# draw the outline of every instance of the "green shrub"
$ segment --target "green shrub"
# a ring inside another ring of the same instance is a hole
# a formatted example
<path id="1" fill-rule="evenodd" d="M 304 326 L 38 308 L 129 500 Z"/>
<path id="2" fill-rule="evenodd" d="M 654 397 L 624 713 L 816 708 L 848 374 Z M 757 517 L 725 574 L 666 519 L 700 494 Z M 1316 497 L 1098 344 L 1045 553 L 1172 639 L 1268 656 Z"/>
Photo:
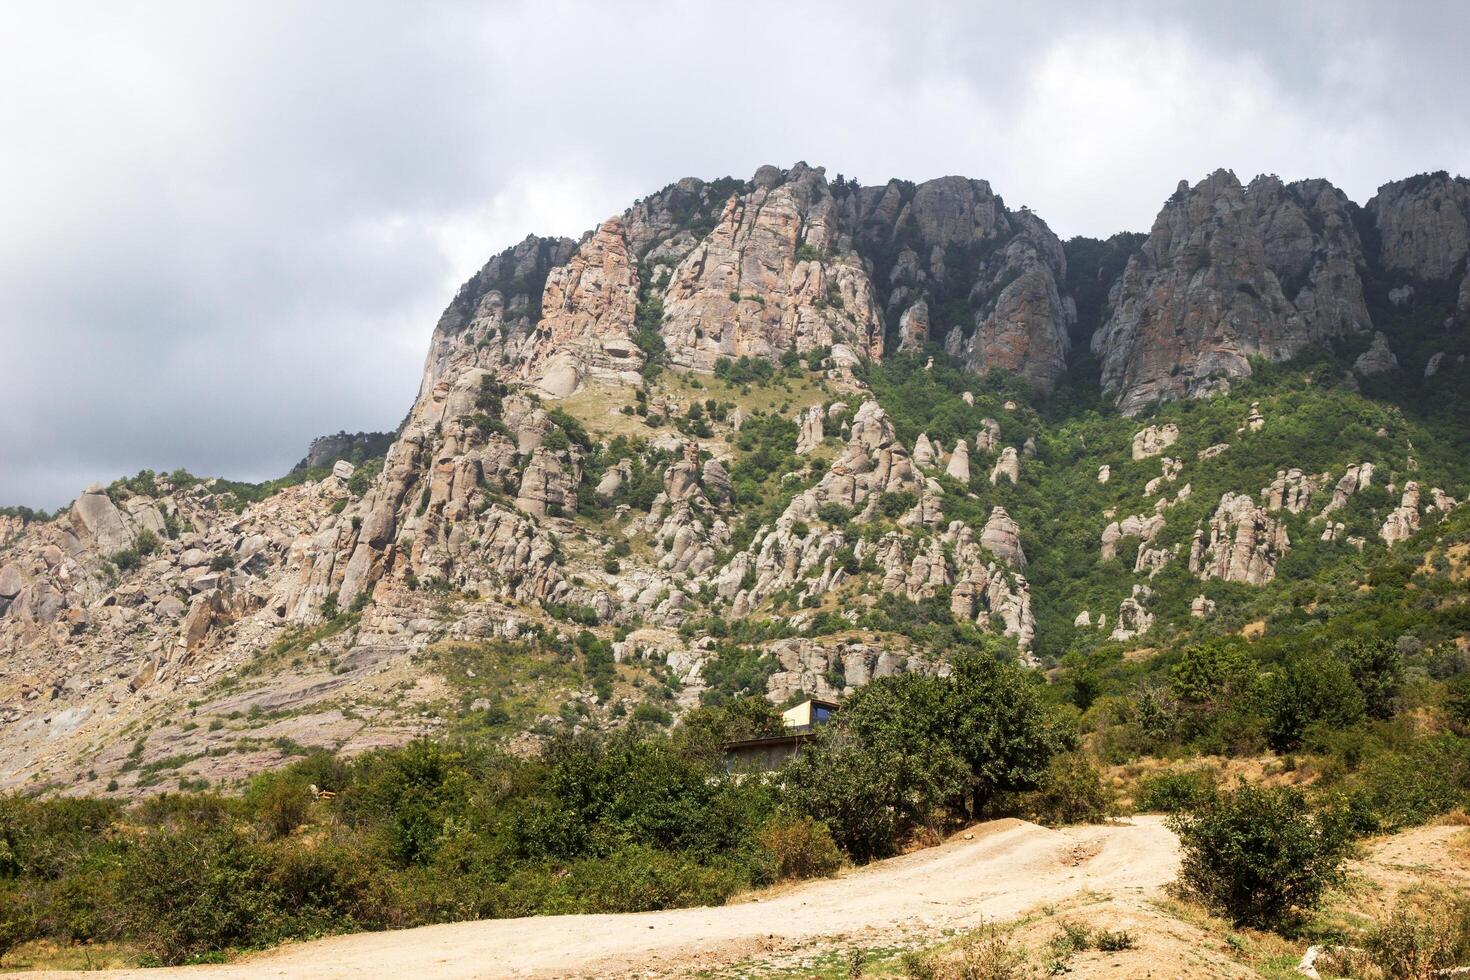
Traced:
<path id="1" fill-rule="evenodd" d="M 1022 797 L 1021 808 L 1031 819 L 1049 825 L 1103 822 L 1113 815 L 1115 805 L 1114 794 L 1103 784 L 1100 771 L 1086 755 L 1074 752 L 1056 756 L 1051 761 L 1042 780 L 1041 788 Z"/>
<path id="2" fill-rule="evenodd" d="M 826 826 L 808 817 L 777 817 L 767 822 L 756 834 L 756 842 L 771 856 L 777 880 L 798 880 L 831 875 L 842 866 L 843 858 Z"/>
<path id="3" fill-rule="evenodd" d="M 1365 711 L 1364 696 L 1355 683 L 1347 666 L 1331 655 L 1319 653 L 1297 653 L 1288 657 L 1265 682 L 1262 697 L 1267 719 L 1266 736 L 1272 748 L 1282 751 L 1298 748 L 1308 727 L 1319 722 L 1337 726 L 1350 725 L 1362 717 Z"/>
<path id="4" fill-rule="evenodd" d="M 1179 882 L 1207 904 L 1220 909 L 1237 924 L 1276 928 L 1290 916 L 1314 909 L 1325 890 L 1344 881 L 1343 864 L 1352 847 L 1352 836 L 1343 812 L 1331 809 L 1314 810 L 1303 793 L 1293 788 L 1254 787 L 1243 784 L 1235 790 L 1213 795 L 1195 807 L 1169 817 L 1169 825 L 1179 836 L 1183 854 Z"/>
<path id="5" fill-rule="evenodd" d="M 1143 812 L 1173 813 L 1198 807 L 1215 792 L 1216 778 L 1212 771 L 1204 769 L 1185 771 L 1165 772 L 1141 778 L 1133 794 L 1134 809 Z"/>

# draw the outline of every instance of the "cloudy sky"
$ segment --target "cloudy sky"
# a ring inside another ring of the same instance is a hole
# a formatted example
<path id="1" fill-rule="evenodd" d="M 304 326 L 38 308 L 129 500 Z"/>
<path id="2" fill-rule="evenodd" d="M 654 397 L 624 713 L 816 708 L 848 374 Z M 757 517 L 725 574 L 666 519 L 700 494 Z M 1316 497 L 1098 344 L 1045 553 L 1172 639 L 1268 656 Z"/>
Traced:
<path id="1" fill-rule="evenodd" d="M 1166 3 L 680 2 L 172 2 L 9 0 L 0 14 L 0 502 L 56 507 L 89 483 L 149 467 L 262 480 L 286 471 L 315 433 L 394 427 L 413 399 L 431 326 L 456 286 L 491 254 L 531 232 L 573 235 L 678 176 L 750 175 L 760 164 L 805 160 L 868 182 L 956 173 L 988 178 L 1011 205 L 1030 204 L 1063 236 L 1146 228 L 1176 182 L 1228 166 L 1241 175 L 1328 176 L 1363 203 L 1383 181 L 1425 170 L 1470 171 L 1469 74 L 1463 56 L 1470 20 L 1465 3 Z"/>

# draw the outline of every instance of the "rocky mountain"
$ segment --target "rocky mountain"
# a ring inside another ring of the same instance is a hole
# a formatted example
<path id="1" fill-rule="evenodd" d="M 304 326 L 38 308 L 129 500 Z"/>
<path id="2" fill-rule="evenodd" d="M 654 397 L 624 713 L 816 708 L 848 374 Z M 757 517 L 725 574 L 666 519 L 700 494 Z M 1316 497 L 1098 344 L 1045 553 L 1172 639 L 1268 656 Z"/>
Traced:
<path id="1" fill-rule="evenodd" d="M 468 731 L 519 743 L 562 725 L 613 725 L 751 691 L 781 702 L 804 693 L 832 696 L 898 671 L 945 672 L 947 650 L 976 647 L 1035 666 L 1160 647 L 1203 630 L 1299 627 L 1285 612 L 1309 589 L 1316 608 L 1340 611 L 1371 600 L 1379 567 L 1453 568 L 1469 474 L 1465 441 L 1469 307 L 1467 181 L 1435 173 L 1387 185 L 1362 209 L 1325 181 L 1239 180 L 1224 170 L 1175 191 L 1146 237 L 1062 243 L 1036 214 L 1008 208 L 986 182 L 955 177 L 867 186 L 800 164 L 738 180 L 680 180 L 574 240 L 530 237 L 493 258 L 458 291 L 431 334 L 420 392 L 397 433 L 324 436 L 290 477 L 261 486 L 151 472 L 86 490 L 58 517 L 0 510 L 0 785 L 143 792 L 163 781 L 232 780 L 312 743 L 355 751 L 435 731 Z"/>

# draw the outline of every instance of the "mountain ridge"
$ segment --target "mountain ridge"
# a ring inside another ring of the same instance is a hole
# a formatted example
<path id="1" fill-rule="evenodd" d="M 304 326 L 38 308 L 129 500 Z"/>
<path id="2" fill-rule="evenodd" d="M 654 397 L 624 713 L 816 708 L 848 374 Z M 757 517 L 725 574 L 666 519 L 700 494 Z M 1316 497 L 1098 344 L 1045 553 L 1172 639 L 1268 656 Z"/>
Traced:
<path id="1" fill-rule="evenodd" d="M 1452 423 L 1461 408 L 1470 295 L 1470 183 L 1440 172 L 1387 184 L 1362 208 L 1325 181 L 1238 180 L 1226 170 L 1177 189 L 1144 239 L 1060 241 L 1038 215 L 1008 208 L 987 182 L 956 177 L 862 187 L 801 163 L 742 181 L 681 179 L 576 240 L 530 237 L 493 257 L 460 288 L 433 330 L 418 398 L 384 454 L 323 478 L 257 489 L 175 473 L 91 487 L 53 521 L 0 516 L 0 716 L 10 733 L 0 766 L 5 785 L 110 770 L 136 792 L 150 775 L 227 779 L 309 737 L 351 751 L 457 725 L 484 712 L 446 681 L 445 643 L 571 651 L 582 677 L 565 688 L 573 715 L 609 724 L 650 696 L 676 709 L 741 688 L 782 700 L 805 693 L 833 696 L 884 673 L 942 671 L 945 643 L 971 644 L 1042 667 L 1074 651 L 1194 629 L 1190 621 L 1243 616 L 1278 579 L 1301 582 L 1315 561 L 1346 568 L 1382 560 L 1448 518 L 1467 484 Z M 491 730 L 513 740 L 556 719 L 532 694 Z M 1119 274 L 1085 293 L 1068 271 L 1073 261 Z M 183 711 L 221 725 L 138 734 Z M 1061 494 L 1079 503 L 1078 513 L 1055 511 Z"/>

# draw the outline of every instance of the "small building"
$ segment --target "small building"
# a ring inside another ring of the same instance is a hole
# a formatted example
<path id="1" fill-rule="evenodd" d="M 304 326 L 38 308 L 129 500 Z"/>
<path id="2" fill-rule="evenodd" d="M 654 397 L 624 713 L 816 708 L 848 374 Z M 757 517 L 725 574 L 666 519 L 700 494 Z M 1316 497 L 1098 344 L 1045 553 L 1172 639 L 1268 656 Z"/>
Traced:
<path id="1" fill-rule="evenodd" d="M 726 771 L 769 771 L 778 769 L 800 753 L 802 745 L 814 738 L 816 727 L 829 721 L 838 708 L 836 703 L 818 699 L 808 699 L 782 713 L 784 732 L 777 734 L 733 741 L 725 744 Z"/>
<path id="2" fill-rule="evenodd" d="M 782 712 L 783 724 L 789 732 L 805 732 L 810 731 L 820 724 L 826 723 L 840 707 L 834 702 L 813 698 L 808 699 Z"/>

